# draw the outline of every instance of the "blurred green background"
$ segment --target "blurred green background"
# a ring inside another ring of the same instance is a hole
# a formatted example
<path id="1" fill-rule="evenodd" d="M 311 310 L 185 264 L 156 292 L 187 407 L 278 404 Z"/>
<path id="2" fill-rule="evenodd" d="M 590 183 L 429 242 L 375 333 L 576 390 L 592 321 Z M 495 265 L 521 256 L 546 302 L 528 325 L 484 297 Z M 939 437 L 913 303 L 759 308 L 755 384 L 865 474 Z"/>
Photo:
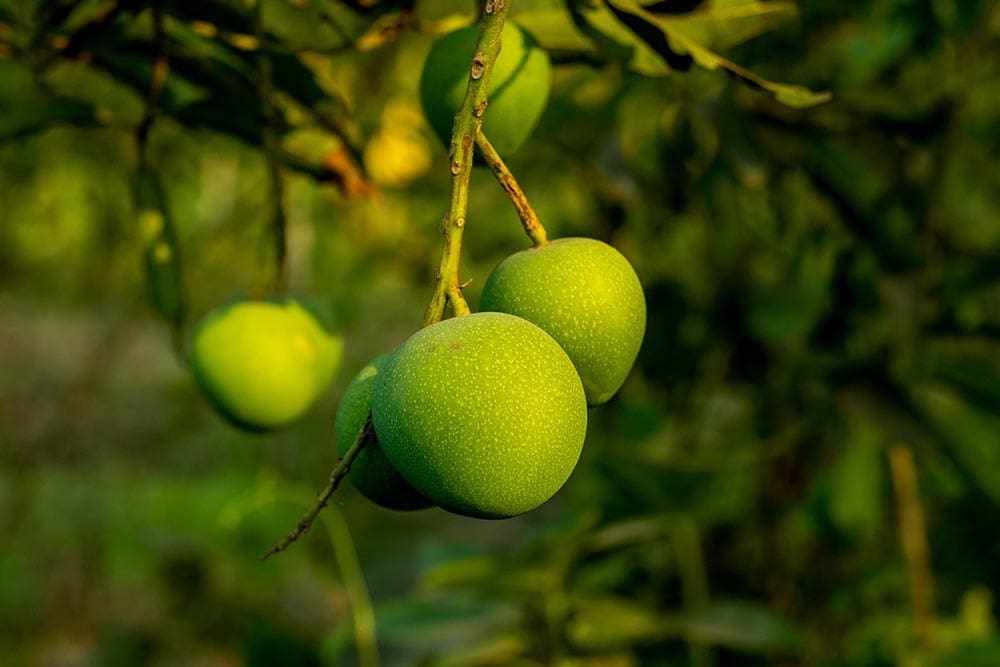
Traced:
<path id="1" fill-rule="evenodd" d="M 649 313 L 645 343 L 630 380 L 610 404 L 592 411 L 583 459 L 566 487 L 543 508 L 513 520 L 487 523 L 432 510 L 405 515 L 374 507 L 345 484 L 312 532 L 266 565 L 255 559 L 293 526 L 336 461 L 331 425 L 339 396 L 355 371 L 417 329 L 432 286 L 448 192 L 447 156 L 422 119 L 416 94 L 420 64 L 435 35 L 474 19 L 475 2 L 267 0 L 259 13 L 242 1 L 162 1 L 164 37 L 157 39 L 150 3 L 133 0 L 0 1 L 0 550 L 0 665 L 410 665 L 748 666 L 763 665 L 1000 666 L 995 605 L 1000 573 L 1000 11 L 990 0 L 871 0 L 762 3 L 730 0 L 647 3 L 684 35 L 769 79 L 833 93 L 829 103 L 796 110 L 715 70 L 672 71 L 599 3 L 516 0 L 512 14 L 556 60 L 552 99 L 529 144 L 507 160 L 553 236 L 586 235 L 612 242 L 632 261 L 645 287 Z M 273 271 L 271 175 L 262 143 L 278 135 L 284 152 L 282 210 L 287 220 L 290 293 L 309 296 L 333 317 L 346 340 L 346 361 L 331 392 L 292 430 L 265 436 L 239 433 L 212 412 L 173 353 L 171 330 L 225 301 L 264 290 Z M 473 308 L 486 275 L 503 257 L 528 245 L 512 209 L 486 169 L 474 171 L 462 274 Z M 158 185 L 139 187 L 136 129 L 155 107 L 145 155 Z M 159 41 L 171 68 L 155 106 L 146 103 Z M 267 104 L 261 102 L 260 66 L 274 73 Z M 141 224 L 149 209 L 164 214 L 167 227 Z"/>

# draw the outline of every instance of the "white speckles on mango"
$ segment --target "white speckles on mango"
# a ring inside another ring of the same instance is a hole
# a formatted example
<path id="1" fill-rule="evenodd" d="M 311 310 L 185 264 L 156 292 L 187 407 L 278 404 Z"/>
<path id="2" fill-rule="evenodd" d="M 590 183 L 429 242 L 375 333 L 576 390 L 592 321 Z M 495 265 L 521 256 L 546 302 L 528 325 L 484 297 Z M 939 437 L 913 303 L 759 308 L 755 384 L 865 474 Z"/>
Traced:
<path id="1" fill-rule="evenodd" d="M 605 403 L 622 385 L 636 358 L 645 330 L 646 309 L 641 284 L 627 259 L 611 246 L 593 239 L 568 238 L 556 240 L 545 247 L 514 253 L 495 268 L 484 286 L 481 303 L 481 310 L 509 313 L 527 319 L 545 330 L 564 348 L 580 375 L 590 405 Z"/>
<path id="2" fill-rule="evenodd" d="M 414 510 L 428 507 L 431 503 L 410 486 L 389 462 L 382 449 L 377 436 L 362 449 L 352 464 L 349 476 L 354 486 L 366 497 L 381 506 L 396 510 Z M 345 391 L 337 411 L 334 428 L 337 450 L 340 456 L 344 456 L 353 444 L 371 409 L 376 377 L 388 359 L 388 355 L 382 355 L 363 368 L 352 380 Z"/>
<path id="3" fill-rule="evenodd" d="M 568 356 L 548 334 L 526 320 L 501 313 L 481 313 L 444 321 L 419 331 L 396 351 L 377 378 L 372 410 L 375 427 L 387 458 L 417 490 L 449 511 L 484 518 L 500 518 L 521 514 L 545 502 L 565 483 L 579 458 L 586 430 L 586 400 L 581 382 Z"/>

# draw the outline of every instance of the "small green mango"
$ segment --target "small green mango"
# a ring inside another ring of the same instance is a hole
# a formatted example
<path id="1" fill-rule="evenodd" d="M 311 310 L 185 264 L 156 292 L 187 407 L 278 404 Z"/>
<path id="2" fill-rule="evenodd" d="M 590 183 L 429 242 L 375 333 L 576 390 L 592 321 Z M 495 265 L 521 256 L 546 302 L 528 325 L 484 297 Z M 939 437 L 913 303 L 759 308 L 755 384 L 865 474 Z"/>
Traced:
<path id="1" fill-rule="evenodd" d="M 384 507 L 396 510 L 414 510 L 429 507 L 432 503 L 420 494 L 398 473 L 385 456 L 376 434 L 365 445 L 353 462 L 349 476 L 354 487 L 367 498 Z M 360 370 L 350 383 L 341 399 L 336 416 L 334 430 L 338 455 L 344 456 L 353 444 L 371 408 L 376 378 L 389 356 L 381 355 Z"/>
<path id="2" fill-rule="evenodd" d="M 579 373 L 590 405 L 604 404 L 618 391 L 633 366 L 643 339 L 646 321 L 646 306 L 641 284 L 629 261 L 610 245 L 590 238 L 566 238 L 513 254 L 502 261 L 493 271 L 483 287 L 480 310 L 510 313 L 532 322 L 547 332 L 563 347 Z"/>
<path id="3" fill-rule="evenodd" d="M 548 55 L 529 34 L 508 20 L 501 32 L 502 47 L 490 79 L 487 108 L 483 117 L 483 131 L 500 154 L 506 156 L 517 150 L 532 132 L 547 104 L 552 78 L 551 65 Z M 472 57 L 480 27 L 474 24 L 442 36 L 432 46 L 424 65 L 420 83 L 420 99 L 430 125 L 446 147 L 450 144 L 453 122 L 465 95 L 470 78 Z"/>
<path id="4" fill-rule="evenodd" d="M 194 378 L 206 397 L 222 415 L 238 426 L 255 431 L 270 430 L 284 427 L 301 418 L 330 383 L 339 367 L 342 353 L 342 338 L 326 331 L 309 311 L 296 301 L 274 302 L 245 300 L 217 308 L 204 317 L 195 330 L 190 347 L 189 362 Z"/>

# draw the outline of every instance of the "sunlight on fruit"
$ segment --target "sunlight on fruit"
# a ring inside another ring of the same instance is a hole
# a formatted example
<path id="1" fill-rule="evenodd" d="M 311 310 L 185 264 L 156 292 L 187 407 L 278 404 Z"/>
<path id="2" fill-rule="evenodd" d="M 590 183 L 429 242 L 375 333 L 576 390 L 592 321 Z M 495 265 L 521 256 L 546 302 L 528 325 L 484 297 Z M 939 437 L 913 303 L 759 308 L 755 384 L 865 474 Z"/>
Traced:
<path id="1" fill-rule="evenodd" d="M 430 145 L 421 132 L 425 125 L 421 112 L 417 106 L 401 100 L 394 100 L 389 102 L 382 114 L 380 129 L 364 148 L 364 164 L 371 177 L 379 184 L 391 187 L 404 187 L 426 173 L 431 166 L 432 156 Z"/>

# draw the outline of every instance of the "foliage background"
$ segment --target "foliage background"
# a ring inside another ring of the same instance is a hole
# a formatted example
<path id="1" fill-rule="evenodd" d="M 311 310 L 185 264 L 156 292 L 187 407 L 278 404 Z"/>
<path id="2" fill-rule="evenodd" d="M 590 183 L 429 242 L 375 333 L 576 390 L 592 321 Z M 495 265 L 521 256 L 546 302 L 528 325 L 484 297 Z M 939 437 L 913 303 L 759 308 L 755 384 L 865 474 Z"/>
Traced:
<path id="1" fill-rule="evenodd" d="M 136 138 L 153 59 L 150 12 L 137 2 L 0 2 L 0 527 L 0 665 L 273 665 L 372 664 L 372 624 L 384 665 L 1000 665 L 993 596 L 1000 583 L 1000 176 L 1000 9 L 986 0 L 811 2 L 763 21 L 706 21 L 701 39 L 767 78 L 834 92 L 832 103 L 793 110 L 714 71 L 651 74 L 647 52 L 628 66 L 579 54 L 561 2 L 518 0 L 512 14 L 558 57 L 552 100 L 530 144 L 508 160 L 553 236 L 586 235 L 610 241 L 631 259 L 645 286 L 650 318 L 644 347 L 630 380 L 612 403 L 592 412 L 584 457 L 567 487 L 544 508 L 511 521 L 479 523 L 435 510 L 403 515 L 376 508 L 345 486 L 319 526 L 289 552 L 262 566 L 255 558 L 291 527 L 335 462 L 331 425 L 338 397 L 355 370 L 414 331 L 429 296 L 448 184 L 446 156 L 420 117 L 416 94 L 419 66 L 435 34 L 473 18 L 472 2 L 357 3 L 269 0 L 261 9 L 276 52 L 300 57 L 306 71 L 275 55 L 275 99 L 289 125 L 284 196 L 292 293 L 309 294 L 334 317 L 347 342 L 347 359 L 334 387 L 302 423 L 283 433 L 259 437 L 236 432 L 211 412 L 173 356 L 168 331 L 150 303 L 143 260 L 151 239 L 136 221 Z M 268 110 L 253 101 L 253 51 L 234 47 L 254 29 L 245 4 L 166 2 L 171 71 L 147 145 L 182 262 L 188 320 L 233 297 L 259 292 L 270 272 L 268 163 L 258 146 Z M 473 306 L 491 266 L 526 243 L 505 197 L 484 169 L 474 175 L 463 272 Z M 352 143 L 379 195 L 348 197 L 350 170 L 324 170 L 322 159 L 345 146 L 335 127 Z M 900 517 L 921 506 L 927 530 L 899 531 Z M 917 470 L 918 496 L 901 489 L 908 452 Z M 902 545 L 929 546 L 928 568 Z M 111 7 L 131 9 L 88 28 Z"/>

